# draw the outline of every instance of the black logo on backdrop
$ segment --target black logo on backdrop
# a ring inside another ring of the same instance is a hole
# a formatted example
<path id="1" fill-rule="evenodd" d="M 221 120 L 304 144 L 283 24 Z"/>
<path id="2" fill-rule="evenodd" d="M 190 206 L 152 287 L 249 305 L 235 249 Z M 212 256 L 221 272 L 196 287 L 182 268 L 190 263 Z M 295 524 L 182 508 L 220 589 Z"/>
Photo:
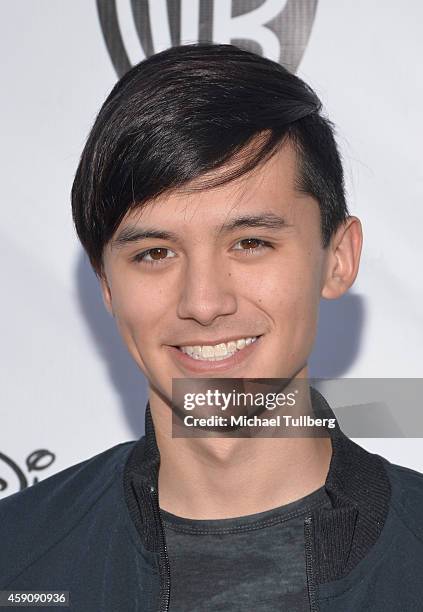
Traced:
<path id="1" fill-rule="evenodd" d="M 39 480 L 38 473 L 46 469 L 52 465 L 56 458 L 55 454 L 48 450 L 44 449 L 38 449 L 29 454 L 25 461 L 25 467 L 21 468 L 13 459 L 0 452 L 0 496 L 5 490 L 7 495 L 24 489 L 31 485 L 36 484 Z"/>
<path id="2" fill-rule="evenodd" d="M 296 71 L 308 42 L 314 20 L 318 0 L 97 0 L 98 14 L 105 42 L 111 59 L 118 76 L 122 76 L 134 65 L 149 56 L 170 47 L 185 43 L 202 42 L 231 43 L 279 62 L 292 72 Z"/>

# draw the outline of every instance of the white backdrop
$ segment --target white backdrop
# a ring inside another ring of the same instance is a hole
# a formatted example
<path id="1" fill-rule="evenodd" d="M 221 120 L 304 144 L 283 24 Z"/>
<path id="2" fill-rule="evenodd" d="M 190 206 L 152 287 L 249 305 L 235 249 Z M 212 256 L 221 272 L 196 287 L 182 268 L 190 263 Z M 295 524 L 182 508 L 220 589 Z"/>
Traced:
<path id="1" fill-rule="evenodd" d="M 53 0 L 1 0 L 0 33 L 2 66 L 1 127 L 1 264 L 2 268 L 0 442 L 0 497 L 19 489 L 18 473 L 29 484 L 118 443 L 141 436 L 148 384 L 131 360 L 101 300 L 98 285 L 73 231 L 69 194 L 78 159 L 94 118 L 117 78 L 103 38 L 95 1 L 60 2 Z M 423 3 L 418 0 L 319 0 L 308 44 L 297 71 L 317 92 L 336 127 L 344 159 L 350 210 L 363 221 L 365 241 L 360 274 L 350 294 L 337 303 L 323 303 L 320 331 L 311 364 L 314 375 L 353 377 L 423 377 L 423 242 L 420 235 L 423 224 L 423 175 L 421 162 L 423 79 L 421 68 L 423 52 Z M 420 439 L 365 439 L 357 442 L 397 463 L 423 471 Z M 131 61 L 136 61 L 137 47 L 128 1 L 116 1 Z M 48 454 L 27 465 L 27 456 L 41 448 L 57 455 L 53 464 Z M 221 10 L 228 0 L 216 0 Z M 336 328 L 328 337 L 329 323 Z"/>

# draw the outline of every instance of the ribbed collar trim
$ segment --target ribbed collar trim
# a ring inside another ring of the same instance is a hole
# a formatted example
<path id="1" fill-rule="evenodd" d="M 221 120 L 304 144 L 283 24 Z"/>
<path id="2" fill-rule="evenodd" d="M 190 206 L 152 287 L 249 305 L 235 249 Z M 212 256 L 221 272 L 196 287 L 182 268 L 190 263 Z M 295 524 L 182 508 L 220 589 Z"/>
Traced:
<path id="1" fill-rule="evenodd" d="M 321 508 L 312 513 L 312 542 L 316 583 L 322 583 L 338 579 L 346 574 L 363 558 L 379 537 L 387 516 L 391 492 L 390 483 L 381 457 L 368 452 L 347 437 L 336 422 L 336 427 L 328 430 L 332 444 L 332 455 L 325 486 L 333 508 Z M 152 493 L 157 492 L 160 458 L 150 406 L 147 401 L 145 416 L 145 435 L 135 445 L 125 466 L 124 477 L 125 498 L 131 517 L 135 524 L 146 549 L 158 553 L 160 549 L 158 500 Z M 317 416 L 336 418 L 334 413 L 322 395 L 311 386 L 311 397 L 313 410 Z"/>

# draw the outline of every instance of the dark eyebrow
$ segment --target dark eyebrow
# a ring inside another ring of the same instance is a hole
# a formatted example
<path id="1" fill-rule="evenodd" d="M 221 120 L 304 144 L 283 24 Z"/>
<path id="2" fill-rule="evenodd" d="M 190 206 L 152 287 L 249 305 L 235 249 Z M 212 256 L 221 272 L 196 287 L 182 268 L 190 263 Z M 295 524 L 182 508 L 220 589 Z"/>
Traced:
<path id="1" fill-rule="evenodd" d="M 272 212 L 265 212 L 257 215 L 245 215 L 237 217 L 222 225 L 220 231 L 227 233 L 235 229 L 247 227 L 256 228 L 280 229 L 288 226 L 284 218 Z"/>
<path id="2" fill-rule="evenodd" d="M 121 248 L 128 244 L 141 241 L 150 238 L 174 241 L 174 242 L 178 242 L 178 236 L 172 232 L 152 228 L 150 229 L 145 229 L 135 226 L 128 226 L 123 228 L 111 242 L 111 248 Z"/>
<path id="3" fill-rule="evenodd" d="M 272 212 L 267 212 L 259 214 L 239 216 L 223 224 L 222 226 L 215 228 L 215 234 L 222 233 L 228 233 L 236 229 L 247 228 L 281 229 L 288 226 L 284 218 Z M 128 225 L 122 229 L 112 241 L 111 248 L 121 248 L 128 244 L 151 238 L 180 242 L 180 237 L 173 232 L 154 228 L 144 228 Z"/>

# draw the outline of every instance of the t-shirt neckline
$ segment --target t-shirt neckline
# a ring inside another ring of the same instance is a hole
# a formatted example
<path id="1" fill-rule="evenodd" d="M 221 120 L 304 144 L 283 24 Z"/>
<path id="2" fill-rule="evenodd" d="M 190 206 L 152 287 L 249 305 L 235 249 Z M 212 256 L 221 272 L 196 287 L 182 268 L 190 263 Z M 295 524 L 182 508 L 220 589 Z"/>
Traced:
<path id="1" fill-rule="evenodd" d="M 160 508 L 162 519 L 165 526 L 175 531 L 188 533 L 205 534 L 214 534 L 245 531 L 267 527 L 293 519 L 307 514 L 319 507 L 327 505 L 331 506 L 329 497 L 324 486 L 299 499 L 284 505 L 257 513 L 235 517 L 219 519 L 192 519 L 178 516 Z"/>

